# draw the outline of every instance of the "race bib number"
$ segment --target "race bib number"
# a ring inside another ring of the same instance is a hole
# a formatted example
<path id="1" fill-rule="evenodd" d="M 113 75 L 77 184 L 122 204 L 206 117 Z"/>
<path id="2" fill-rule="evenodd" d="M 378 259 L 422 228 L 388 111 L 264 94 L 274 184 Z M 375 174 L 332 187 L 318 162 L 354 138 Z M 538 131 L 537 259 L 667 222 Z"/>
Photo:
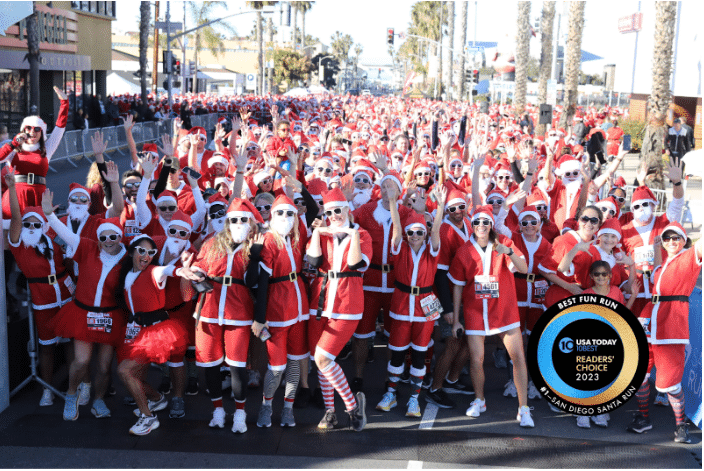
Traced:
<path id="1" fill-rule="evenodd" d="M 534 301 L 539 302 L 537 303 L 544 301 L 544 298 L 549 285 L 547 280 L 537 280 L 533 283 L 534 291 Z"/>
<path id="2" fill-rule="evenodd" d="M 73 296 L 76 288 L 74 283 L 71 277 L 70 276 L 66 276 L 65 280 L 64 278 L 64 283 L 70 294 Z"/>
<path id="3" fill-rule="evenodd" d="M 109 313 L 103 313 L 87 312 L 87 326 L 88 330 L 109 333 L 111 333 L 112 325 L 113 321 Z"/>
<path id="4" fill-rule="evenodd" d="M 439 319 L 440 315 L 443 311 L 443 309 L 438 298 L 433 294 L 431 293 L 420 301 L 420 304 L 427 321 L 434 321 Z"/>
<path id="5" fill-rule="evenodd" d="M 132 343 L 141 330 L 141 326 L 134 322 L 128 324 L 126 329 L 125 342 L 126 343 Z"/>
<path id="6" fill-rule="evenodd" d="M 133 237 L 140 234 L 142 232 L 141 231 L 138 224 L 136 220 L 127 220 L 125 223 L 125 237 Z"/>
<path id="7" fill-rule="evenodd" d="M 647 245 L 639 247 L 634 250 L 634 261 L 637 269 L 644 271 L 652 271 L 654 268 L 654 249 L 653 245 Z"/>
<path id="8" fill-rule="evenodd" d="M 644 330 L 647 338 L 650 338 L 651 336 L 650 326 L 651 318 L 644 318 L 640 317 L 642 318 L 638 318 L 639 321 L 643 327 Z"/>
<path id="9" fill-rule="evenodd" d="M 480 276 L 475 276 L 475 294 L 477 299 L 484 299 L 499 298 L 499 285 L 496 277 L 491 275 L 484 275 Z"/>

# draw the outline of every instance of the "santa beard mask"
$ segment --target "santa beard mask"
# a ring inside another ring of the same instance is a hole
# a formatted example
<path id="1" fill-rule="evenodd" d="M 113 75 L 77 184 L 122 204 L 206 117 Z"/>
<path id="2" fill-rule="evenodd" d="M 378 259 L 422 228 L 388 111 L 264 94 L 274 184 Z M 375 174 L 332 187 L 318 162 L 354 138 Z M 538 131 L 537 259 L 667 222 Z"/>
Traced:
<path id="1" fill-rule="evenodd" d="M 362 189 L 357 188 L 354 190 L 353 203 L 356 209 L 357 208 L 365 204 L 370 201 L 372 194 L 372 188 Z"/>
<path id="2" fill-rule="evenodd" d="M 84 219 L 88 214 L 88 205 L 82 204 L 69 203 L 68 208 L 68 212 L 70 220 L 77 220 L 79 221 Z"/>
<path id="3" fill-rule="evenodd" d="M 43 233 L 42 229 L 30 229 L 22 228 L 20 236 L 20 239 L 26 247 L 37 247 Z"/>
<path id="4" fill-rule="evenodd" d="M 489 177 L 485 178 L 480 178 L 479 183 L 479 188 L 482 193 L 487 188 L 491 182 L 491 178 Z"/>
<path id="5" fill-rule="evenodd" d="M 568 179 L 563 180 L 563 183 L 566 188 L 567 192 L 570 194 L 574 194 L 581 188 L 582 184 L 582 180 L 581 176 L 574 180 L 566 180 Z"/>
<path id="6" fill-rule="evenodd" d="M 241 243 L 246 240 L 249 233 L 250 227 L 249 223 L 242 224 L 230 224 L 230 233 L 235 243 Z"/>
<path id="7" fill-rule="evenodd" d="M 642 206 L 638 209 L 633 212 L 636 220 L 642 224 L 646 224 L 651 217 L 652 213 L 651 205 L 646 206 Z"/>
<path id="8" fill-rule="evenodd" d="M 210 220 L 210 224 L 212 231 L 212 232 L 219 233 L 224 228 L 225 222 L 225 217 L 220 218 L 216 219 L 212 219 Z"/>
<path id="9" fill-rule="evenodd" d="M 165 247 L 168 252 L 172 254 L 180 254 L 185 248 L 189 241 L 186 239 L 180 239 L 173 237 L 167 237 Z"/>
<path id="10" fill-rule="evenodd" d="M 280 217 L 276 216 L 271 219 L 270 224 L 270 228 L 282 237 L 285 237 L 290 234 L 295 222 L 296 216 L 286 217 Z"/>

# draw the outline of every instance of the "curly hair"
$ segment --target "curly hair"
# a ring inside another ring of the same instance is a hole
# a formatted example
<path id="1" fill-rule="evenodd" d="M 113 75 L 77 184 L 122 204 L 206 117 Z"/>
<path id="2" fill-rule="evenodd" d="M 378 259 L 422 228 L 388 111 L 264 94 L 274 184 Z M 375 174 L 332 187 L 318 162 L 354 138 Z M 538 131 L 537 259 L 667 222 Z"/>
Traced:
<path id="1" fill-rule="evenodd" d="M 224 228 L 213 237 L 213 241 L 208 247 L 208 251 L 206 257 L 209 263 L 223 257 L 235 250 L 237 244 L 234 241 L 230 232 L 230 223 L 229 218 L 225 218 Z M 252 219 L 249 220 L 250 230 L 248 237 L 242 244 L 242 255 L 245 266 L 248 265 L 253 235 L 257 232 L 257 228 Z"/>

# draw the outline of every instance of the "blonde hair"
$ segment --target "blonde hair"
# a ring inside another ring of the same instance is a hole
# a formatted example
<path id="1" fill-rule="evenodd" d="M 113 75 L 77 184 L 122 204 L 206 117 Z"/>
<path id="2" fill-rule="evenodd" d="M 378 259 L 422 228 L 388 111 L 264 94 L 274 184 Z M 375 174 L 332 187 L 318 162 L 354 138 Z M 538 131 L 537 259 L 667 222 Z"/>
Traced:
<path id="1" fill-rule="evenodd" d="M 102 180 L 101 177 L 97 162 L 93 162 L 90 167 L 86 180 L 86 188 L 90 189 L 96 184 L 100 184 Z"/>
<path id="2" fill-rule="evenodd" d="M 235 243 L 231 235 L 229 218 L 226 218 L 224 228 L 215 235 L 207 253 L 208 262 L 212 262 L 225 256 L 234 250 Z M 242 244 L 242 255 L 245 268 L 249 262 L 250 251 L 254 234 L 257 232 L 257 227 L 251 217 L 249 221 L 250 227 L 250 231 L 248 237 Z"/>

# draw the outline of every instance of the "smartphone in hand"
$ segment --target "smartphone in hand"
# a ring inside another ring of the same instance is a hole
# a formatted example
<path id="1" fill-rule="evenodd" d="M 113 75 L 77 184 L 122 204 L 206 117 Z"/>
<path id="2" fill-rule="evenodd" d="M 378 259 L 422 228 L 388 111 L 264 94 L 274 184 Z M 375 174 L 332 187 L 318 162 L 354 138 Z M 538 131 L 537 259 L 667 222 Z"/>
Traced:
<path id="1" fill-rule="evenodd" d="M 187 166 L 182 169 L 182 172 L 188 175 L 189 175 L 196 180 L 198 180 L 203 176 L 198 172 L 196 171 L 192 168 Z"/>
<path id="2" fill-rule="evenodd" d="M 626 135 L 623 136 L 623 150 L 631 150 L 631 135 L 626 134 Z"/>

